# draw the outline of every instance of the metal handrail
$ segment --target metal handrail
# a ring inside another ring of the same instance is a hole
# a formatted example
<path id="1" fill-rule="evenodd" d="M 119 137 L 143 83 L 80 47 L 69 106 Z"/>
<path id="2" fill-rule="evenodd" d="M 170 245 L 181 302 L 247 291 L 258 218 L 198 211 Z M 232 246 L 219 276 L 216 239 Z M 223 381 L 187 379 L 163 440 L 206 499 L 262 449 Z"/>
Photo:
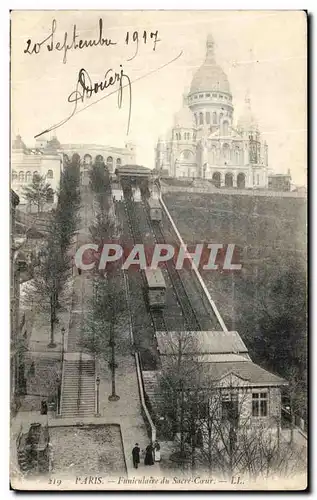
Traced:
<path id="1" fill-rule="evenodd" d="M 78 376 L 79 374 L 78 381 L 78 390 L 77 405 L 77 409 L 79 410 L 81 398 L 81 383 L 82 365 L 82 352 L 80 352 L 79 361 L 79 365 Z"/>
<path id="2" fill-rule="evenodd" d="M 150 426 L 151 430 L 151 436 L 152 442 L 156 442 L 156 428 L 153 422 L 145 401 L 145 397 L 144 382 L 141 369 L 139 352 L 135 350 L 134 354 L 136 366 L 139 391 L 141 403 L 142 408 Z M 132 345 L 134 346 L 134 340 L 133 329 L 131 319 L 131 311 L 129 297 L 129 285 L 126 276 L 125 272 L 123 270 L 125 292 L 128 311 L 129 323 L 130 337 Z"/>
<path id="3" fill-rule="evenodd" d="M 156 428 L 154 424 L 148 409 L 146 405 L 143 386 L 144 386 L 144 384 L 141 370 L 140 366 L 139 353 L 135 351 L 135 357 L 137 372 L 137 376 L 140 396 L 142 408 L 145 414 L 151 429 L 151 439 L 153 443 L 156 441 Z"/>

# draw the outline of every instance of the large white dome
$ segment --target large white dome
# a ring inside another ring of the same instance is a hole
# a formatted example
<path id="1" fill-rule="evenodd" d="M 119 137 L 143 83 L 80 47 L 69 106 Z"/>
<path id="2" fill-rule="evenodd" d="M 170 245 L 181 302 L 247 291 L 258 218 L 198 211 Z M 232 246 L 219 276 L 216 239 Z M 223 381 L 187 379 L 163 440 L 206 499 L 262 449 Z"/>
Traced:
<path id="1" fill-rule="evenodd" d="M 205 91 L 212 91 L 216 90 L 225 92 L 230 93 L 230 88 L 228 78 L 227 76 L 220 66 L 216 63 L 215 59 L 214 50 L 214 41 L 212 35 L 207 36 L 206 49 L 206 57 L 205 61 L 199 69 L 195 73 L 191 84 L 190 93 Z"/>

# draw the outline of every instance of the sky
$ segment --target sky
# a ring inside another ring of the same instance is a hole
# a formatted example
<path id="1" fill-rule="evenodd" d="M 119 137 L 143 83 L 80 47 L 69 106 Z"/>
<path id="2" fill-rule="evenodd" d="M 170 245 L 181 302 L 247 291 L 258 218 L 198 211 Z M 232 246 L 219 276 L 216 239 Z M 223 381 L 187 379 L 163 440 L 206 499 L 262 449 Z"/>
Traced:
<path id="1" fill-rule="evenodd" d="M 306 15 L 299 11 L 13 11 L 12 16 L 11 49 L 11 97 L 12 137 L 19 133 L 28 147 L 35 144 L 34 136 L 69 117 L 75 104 L 68 102 L 68 96 L 75 90 L 80 69 L 85 69 L 93 82 L 102 82 L 108 69 L 120 73 L 121 68 L 131 81 L 131 114 L 129 134 L 127 130 L 130 100 L 128 88 L 123 88 L 122 105 L 119 110 L 117 93 L 96 102 L 118 88 L 116 84 L 77 104 L 77 113 L 62 126 L 45 136 L 56 135 L 60 143 L 104 144 L 121 147 L 127 142 L 135 143 L 137 152 L 136 162 L 150 168 L 154 168 L 154 150 L 159 136 L 164 135 L 173 123 L 173 116 L 182 107 L 182 93 L 188 92 L 193 75 L 204 60 L 206 39 L 209 33 L 213 34 L 217 62 L 227 74 L 233 98 L 235 123 L 243 110 L 245 94 L 249 90 L 253 112 L 257 118 L 262 136 L 269 145 L 269 167 L 276 173 L 286 173 L 290 168 L 294 184 L 306 185 L 307 147 L 307 92 Z M 78 39 L 99 39 L 99 18 L 103 23 L 103 37 L 112 40 L 116 45 L 90 47 L 68 50 L 63 63 L 63 51 L 46 49 L 51 39 L 37 47 L 38 53 L 27 54 L 28 41 L 30 53 L 35 43 L 40 43 L 51 35 L 53 19 L 55 20 L 54 47 L 58 41 L 62 46 L 66 32 L 71 45 L 74 23 L 77 29 Z M 154 39 L 150 34 L 157 32 L 157 41 L 154 50 Z M 138 35 L 138 43 L 132 39 L 135 31 Z M 129 32 L 129 44 L 125 42 Z"/>

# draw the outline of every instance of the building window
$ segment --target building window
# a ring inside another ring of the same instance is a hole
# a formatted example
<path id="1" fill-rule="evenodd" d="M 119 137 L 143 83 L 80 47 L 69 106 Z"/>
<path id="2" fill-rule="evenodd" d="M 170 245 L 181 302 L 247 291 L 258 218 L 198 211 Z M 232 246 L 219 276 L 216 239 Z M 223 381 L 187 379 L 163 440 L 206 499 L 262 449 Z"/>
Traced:
<path id="1" fill-rule="evenodd" d="M 214 172 L 216 173 L 213 173 L 212 177 L 212 181 L 215 186 L 215 187 L 220 188 L 221 186 L 221 174 L 218 172 Z"/>
<path id="2" fill-rule="evenodd" d="M 206 124 L 210 124 L 210 112 L 206 112 Z"/>
<path id="3" fill-rule="evenodd" d="M 19 180 L 20 182 L 24 182 L 24 173 L 25 172 L 21 171 L 19 173 Z"/>
<path id="4" fill-rule="evenodd" d="M 244 189 L 245 187 L 245 174 L 243 173 L 239 173 L 237 177 L 237 187 L 240 189 Z"/>
<path id="5" fill-rule="evenodd" d="M 236 423 L 238 419 L 238 395 L 235 393 L 231 394 L 223 394 L 221 404 L 222 402 L 222 419 L 228 421 L 232 423 Z"/>
<path id="6" fill-rule="evenodd" d="M 267 392 L 258 392 L 252 394 L 252 416 L 255 417 L 266 417 L 268 414 L 268 397 Z"/>
<path id="7" fill-rule="evenodd" d="M 229 146 L 228 144 L 224 144 L 223 147 L 223 158 L 226 160 L 230 159 L 229 158 L 230 151 Z"/>
<path id="8" fill-rule="evenodd" d="M 221 95 L 218 96 L 220 97 L 218 98 L 223 99 L 223 96 Z"/>
<path id="9" fill-rule="evenodd" d="M 113 159 L 110 155 L 107 159 L 107 167 L 110 168 L 108 167 L 112 168 L 113 166 Z"/>
<path id="10" fill-rule="evenodd" d="M 195 94 L 194 99 L 197 99 L 197 95 L 196 96 Z"/>
<path id="11" fill-rule="evenodd" d="M 217 94 L 212 94 L 213 99 L 214 98 L 217 98 Z"/>
<path id="12" fill-rule="evenodd" d="M 223 116 L 223 113 L 220 113 L 219 118 L 220 122 Z"/>
<path id="13" fill-rule="evenodd" d="M 257 174 L 257 185 L 261 184 L 260 183 L 260 176 L 261 175 Z"/>
<path id="14" fill-rule="evenodd" d="M 121 166 L 122 162 L 121 163 L 121 158 L 117 158 L 116 162 L 116 166 L 119 167 Z"/>
<path id="15" fill-rule="evenodd" d="M 213 124 L 217 124 L 217 113 L 215 112 L 214 111 L 212 115 L 213 123 Z"/>
<path id="16" fill-rule="evenodd" d="M 229 188 L 233 187 L 233 177 L 232 173 L 226 173 L 225 178 L 225 187 L 229 187 Z"/>
<path id="17" fill-rule="evenodd" d="M 203 125 L 203 114 L 201 111 L 199 114 L 199 124 L 202 125 Z"/>
<path id="18" fill-rule="evenodd" d="M 206 96 L 204 97 L 209 98 L 210 97 L 210 93 L 204 95 Z"/>
<path id="19" fill-rule="evenodd" d="M 189 150 L 184 150 L 181 154 L 181 160 L 191 160 L 193 155 L 193 153 Z"/>
<path id="20" fill-rule="evenodd" d="M 34 171 L 33 174 L 33 179 L 37 176 L 39 176 L 38 172 L 36 171 Z"/>
<path id="21" fill-rule="evenodd" d="M 200 93 L 199 98 L 203 98 L 204 96 L 205 95 L 201 94 Z"/>
<path id="22" fill-rule="evenodd" d="M 226 136 L 228 135 L 228 123 L 229 122 L 225 121 L 223 123 L 223 135 Z"/>
<path id="23" fill-rule="evenodd" d="M 31 173 L 29 170 L 28 172 L 26 172 L 25 178 L 26 182 L 31 182 L 31 176 L 32 178 Z"/>
<path id="24" fill-rule="evenodd" d="M 13 170 L 12 173 L 12 180 L 17 180 L 18 176 L 16 172 L 16 171 Z"/>
<path id="25" fill-rule="evenodd" d="M 48 170 L 47 174 L 47 178 L 52 179 L 53 179 L 53 171 L 52 170 Z"/>

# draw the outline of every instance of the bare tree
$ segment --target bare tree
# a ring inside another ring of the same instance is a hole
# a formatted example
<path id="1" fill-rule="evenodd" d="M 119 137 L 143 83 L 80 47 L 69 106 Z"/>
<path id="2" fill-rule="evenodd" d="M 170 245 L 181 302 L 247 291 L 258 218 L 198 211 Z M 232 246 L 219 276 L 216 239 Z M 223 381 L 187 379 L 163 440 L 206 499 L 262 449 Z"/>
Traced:
<path id="1" fill-rule="evenodd" d="M 246 476 L 253 480 L 259 477 L 266 478 L 278 474 L 285 477 L 297 468 L 304 467 L 305 460 L 301 458 L 299 450 L 293 447 L 282 438 L 280 431 L 280 419 L 269 420 L 265 423 L 256 423 L 247 410 L 248 404 L 248 394 L 244 387 L 230 385 L 222 387 L 213 387 L 209 395 L 209 413 L 208 417 L 200 421 L 200 426 L 205 437 L 204 444 L 199 450 L 198 461 L 202 464 L 206 464 L 213 473 L 230 477 L 234 475 Z"/>
<path id="2" fill-rule="evenodd" d="M 106 278 L 99 276 L 95 278 L 93 286 L 93 295 L 89 303 L 90 305 L 83 332 L 82 343 L 83 347 L 95 355 L 100 356 L 105 360 L 109 360 L 109 365 L 111 370 L 112 386 L 112 393 L 109 400 L 117 400 L 115 381 L 115 371 L 116 367 L 115 352 L 115 326 L 118 319 L 125 306 L 124 301 L 124 291 L 118 287 L 114 276 L 110 275 Z"/>
<path id="3" fill-rule="evenodd" d="M 168 337 L 166 348 L 168 353 L 164 358 L 162 362 L 163 366 L 159 384 L 162 401 L 159 413 L 165 415 L 171 425 L 173 437 L 179 434 L 179 458 L 182 460 L 190 455 L 193 468 L 195 464 L 196 432 L 196 423 L 199 414 L 198 410 L 199 400 L 198 392 L 200 387 L 200 365 L 197 361 L 197 355 L 196 340 L 193 332 L 179 332 L 173 332 L 173 337 Z M 186 441 L 190 444 L 191 454 L 186 450 Z"/>

